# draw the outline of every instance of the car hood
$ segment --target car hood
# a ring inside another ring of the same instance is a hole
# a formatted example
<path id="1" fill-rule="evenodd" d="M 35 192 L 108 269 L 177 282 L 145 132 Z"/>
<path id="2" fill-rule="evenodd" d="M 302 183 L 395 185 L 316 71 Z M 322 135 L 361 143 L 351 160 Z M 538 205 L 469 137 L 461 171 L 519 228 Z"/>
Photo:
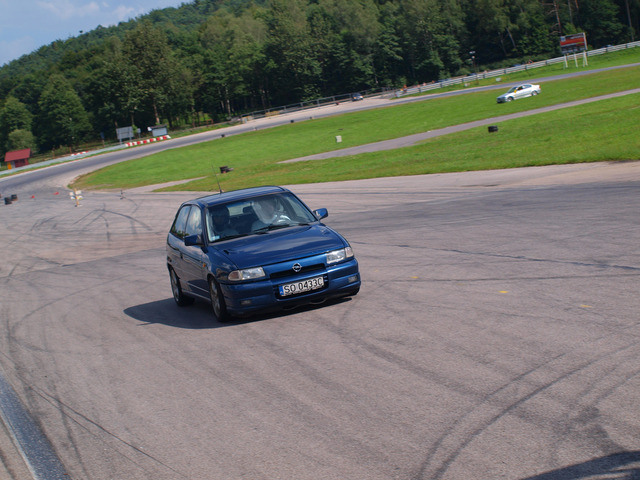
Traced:
<path id="1" fill-rule="evenodd" d="M 240 269 L 266 265 L 310 256 L 345 247 L 346 243 L 343 238 L 330 228 L 321 224 L 315 225 L 292 227 L 261 234 L 255 234 L 218 244 L 214 247 L 229 259 Z"/>

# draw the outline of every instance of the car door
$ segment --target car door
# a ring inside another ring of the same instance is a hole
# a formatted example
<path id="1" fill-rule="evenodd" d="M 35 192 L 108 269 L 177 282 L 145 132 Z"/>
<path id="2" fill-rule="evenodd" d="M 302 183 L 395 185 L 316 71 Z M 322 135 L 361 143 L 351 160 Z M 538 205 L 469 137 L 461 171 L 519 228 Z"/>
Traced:
<path id="1" fill-rule="evenodd" d="M 523 98 L 527 96 L 528 96 L 531 85 L 524 85 L 520 87 L 518 88 L 520 88 L 518 92 L 517 93 L 517 97 L 519 98 Z"/>
<path id="2" fill-rule="evenodd" d="M 183 253 L 184 237 L 186 236 L 187 222 L 191 209 L 191 205 L 185 205 L 181 207 L 176 216 L 167 240 L 167 259 L 168 263 L 175 271 L 179 279 L 185 279 L 185 270 L 183 260 Z"/>
<path id="3" fill-rule="evenodd" d="M 202 211 L 199 206 L 193 205 L 190 210 L 186 225 L 186 232 L 185 239 L 188 238 L 198 237 L 197 244 L 189 245 L 183 241 L 180 247 L 184 275 L 184 279 L 188 289 L 199 296 L 208 297 L 207 270 L 207 262 L 204 243 L 205 239 L 203 227 L 203 218 Z"/>

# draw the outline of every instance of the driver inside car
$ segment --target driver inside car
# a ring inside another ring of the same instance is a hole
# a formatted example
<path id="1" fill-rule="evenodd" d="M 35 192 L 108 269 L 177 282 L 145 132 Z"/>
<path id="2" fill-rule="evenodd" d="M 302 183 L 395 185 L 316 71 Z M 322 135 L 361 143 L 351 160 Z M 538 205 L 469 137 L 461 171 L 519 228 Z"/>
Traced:
<path id="1" fill-rule="evenodd" d="M 229 221 L 230 214 L 228 208 L 224 205 L 220 205 L 213 207 L 210 211 L 210 220 L 209 225 L 210 229 L 209 234 L 211 241 L 227 237 L 237 235 L 238 232 L 230 226 Z"/>
<path id="2" fill-rule="evenodd" d="M 279 205 L 279 201 L 275 196 L 271 195 L 257 201 L 254 207 L 256 213 L 259 219 L 253 223 L 252 227 L 253 231 L 273 225 L 287 225 L 292 221 L 288 216 L 278 209 Z"/>

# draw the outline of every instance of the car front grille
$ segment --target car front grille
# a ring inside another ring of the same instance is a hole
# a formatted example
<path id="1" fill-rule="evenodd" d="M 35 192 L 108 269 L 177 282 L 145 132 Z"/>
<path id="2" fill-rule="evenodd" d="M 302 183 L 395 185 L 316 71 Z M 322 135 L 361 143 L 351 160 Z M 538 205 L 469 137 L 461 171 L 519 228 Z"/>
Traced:
<path id="1" fill-rule="evenodd" d="M 277 279 L 281 279 L 293 276 L 310 273 L 318 271 L 323 271 L 325 268 L 324 264 L 315 264 L 303 266 L 301 270 L 297 272 L 294 271 L 292 267 L 281 271 L 271 272 L 270 278 L 274 280 Z"/>

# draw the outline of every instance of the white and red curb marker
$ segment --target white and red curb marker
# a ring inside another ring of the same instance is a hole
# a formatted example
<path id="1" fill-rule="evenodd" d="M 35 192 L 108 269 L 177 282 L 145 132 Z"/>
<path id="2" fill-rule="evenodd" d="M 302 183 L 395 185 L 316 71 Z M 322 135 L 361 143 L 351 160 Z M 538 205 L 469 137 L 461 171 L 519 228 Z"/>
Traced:
<path id="1" fill-rule="evenodd" d="M 127 147 L 145 144 L 152 143 L 159 141 L 166 140 L 172 138 L 168 135 L 163 135 L 165 136 L 156 137 L 139 141 L 129 142 L 125 144 Z"/>

